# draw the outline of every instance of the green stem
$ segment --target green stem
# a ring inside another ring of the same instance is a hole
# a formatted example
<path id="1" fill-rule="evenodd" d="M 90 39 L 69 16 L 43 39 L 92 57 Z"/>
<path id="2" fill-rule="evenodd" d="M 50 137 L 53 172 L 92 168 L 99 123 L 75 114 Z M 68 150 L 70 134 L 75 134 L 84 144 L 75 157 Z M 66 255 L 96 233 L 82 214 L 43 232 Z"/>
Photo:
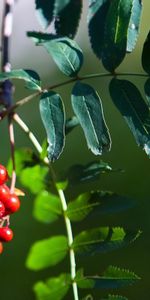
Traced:
<path id="1" fill-rule="evenodd" d="M 46 164 L 49 166 L 52 177 L 53 183 L 57 191 L 61 202 L 62 208 L 64 215 L 64 219 L 66 227 L 67 234 L 68 240 L 69 251 L 70 259 L 70 271 L 72 283 L 73 292 L 74 296 L 74 300 L 79 300 L 78 292 L 78 288 L 76 282 L 74 281 L 76 276 L 76 267 L 75 254 L 73 248 L 72 250 L 73 237 L 72 228 L 70 220 L 67 216 L 66 214 L 67 208 L 67 203 L 65 197 L 64 191 L 57 186 L 56 181 L 56 176 L 54 171 L 51 165 L 49 165 L 49 162 L 47 157 L 46 156 L 43 160 L 45 164 Z M 14 120 L 20 127 L 25 133 L 28 137 L 38 152 L 39 153 L 43 152 L 42 151 L 42 148 L 35 136 L 32 132 L 19 116 L 18 114 L 14 113 L 13 118 Z"/>

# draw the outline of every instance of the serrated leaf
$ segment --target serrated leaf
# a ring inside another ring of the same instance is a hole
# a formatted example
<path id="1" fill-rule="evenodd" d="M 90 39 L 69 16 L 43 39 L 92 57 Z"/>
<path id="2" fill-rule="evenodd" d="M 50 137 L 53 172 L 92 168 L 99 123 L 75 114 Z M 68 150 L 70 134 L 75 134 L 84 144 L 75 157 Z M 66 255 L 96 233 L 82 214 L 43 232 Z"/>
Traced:
<path id="1" fill-rule="evenodd" d="M 66 237 L 62 235 L 63 236 L 55 236 L 47 239 L 41 240 L 38 241 L 33 244 L 29 252 L 26 263 L 26 266 L 30 269 L 35 271 L 44 269 L 45 268 L 52 266 L 54 266 L 64 259 L 67 254 L 68 250 L 68 244 L 67 239 Z"/>
<path id="2" fill-rule="evenodd" d="M 41 191 L 41 192 L 36 198 L 34 204 L 33 214 L 35 218 L 39 221 L 44 223 L 49 224 L 56 221 L 58 219 L 62 212 L 61 205 L 59 197 L 49 192 L 45 191 Z"/>
<path id="3" fill-rule="evenodd" d="M 95 155 L 100 155 L 105 151 L 109 151 L 111 147 L 111 140 L 109 132 L 104 118 L 103 109 L 102 105 L 101 100 L 98 94 L 90 85 L 77 82 L 74 87 L 72 93 L 71 99 L 74 112 L 75 113 L 84 132 L 88 147 Z"/>
<path id="4" fill-rule="evenodd" d="M 89 0 L 88 15 L 88 26 L 90 41 L 92 49 L 99 59 L 101 59 L 101 54 L 103 46 L 104 40 L 104 33 L 106 18 L 110 2 L 109 0 L 103 0 L 97 1 L 93 0 Z"/>
<path id="5" fill-rule="evenodd" d="M 150 114 L 149 109 L 136 86 L 132 83 L 126 80 L 122 80 L 114 79 L 110 82 L 109 90 L 110 88 L 110 94 L 113 101 L 116 106 L 124 118 L 130 129 L 138 145 L 138 146 L 142 147 L 149 156 L 150 154 Z"/>
<path id="6" fill-rule="evenodd" d="M 26 86 L 28 89 L 41 91 L 41 84 L 39 75 L 34 71 L 32 70 L 27 70 L 19 69 L 17 70 L 13 70 L 10 72 L 6 72 L 0 73 L 0 82 L 2 82 L 8 79 L 21 79 L 25 81 L 26 82 Z"/>
<path id="7" fill-rule="evenodd" d="M 105 25 L 104 38 L 104 42 L 102 52 L 102 62 L 104 66 L 108 71 L 113 72 L 120 64 L 123 60 L 125 56 L 126 52 L 127 40 L 127 34 L 131 15 L 132 5 L 132 1 L 134 0 L 114 0 L 110 2 L 110 4 L 107 15 Z"/>
<path id="8" fill-rule="evenodd" d="M 137 275 L 130 271 L 125 269 L 121 269 L 113 266 L 109 266 L 104 273 L 103 276 L 84 276 L 83 274 L 83 270 L 79 270 L 77 273 L 76 280 L 78 287 L 83 289 L 92 288 L 116 289 L 136 283 L 136 281 L 140 279 Z"/>
<path id="9" fill-rule="evenodd" d="M 68 274 L 61 274 L 61 275 L 57 277 L 53 277 L 48 279 L 44 282 L 42 281 L 37 282 L 34 286 L 34 291 L 36 295 L 37 300 L 48 300 L 52 299 L 59 300 L 63 299 L 64 297 L 67 293 L 70 287 L 71 283 L 70 275 Z"/>
<path id="10" fill-rule="evenodd" d="M 139 33 L 139 29 L 141 16 L 142 10 L 142 0 L 132 0 L 132 8 L 130 21 L 128 30 L 127 39 L 127 52 L 132 52 L 135 47 Z"/>
<path id="11" fill-rule="evenodd" d="M 75 200 L 68 203 L 67 215 L 70 220 L 73 221 L 80 221 L 86 218 L 89 214 L 93 213 L 98 214 L 109 214 L 119 212 L 126 210 L 130 208 L 134 205 L 134 201 L 124 196 L 118 195 L 115 193 L 107 191 L 90 191 L 92 192 L 87 192 L 82 194 L 78 196 Z"/>
<path id="12" fill-rule="evenodd" d="M 144 71 L 150 75 L 150 54 L 149 56 L 150 50 L 150 30 L 147 36 L 143 47 L 142 56 L 142 64 Z"/>
<path id="13" fill-rule="evenodd" d="M 56 31 L 57 34 L 63 36 L 68 36 L 68 37 L 72 38 L 75 36 L 78 26 L 82 9 L 82 0 L 66 0 L 60 1 L 56 0 L 55 3 L 55 22 L 54 24 Z"/>
<path id="14" fill-rule="evenodd" d="M 45 166 L 40 166 L 39 164 L 32 167 L 28 167 L 23 170 L 22 171 L 20 175 L 20 180 L 24 187 L 26 187 L 34 194 L 38 194 L 41 190 L 45 189 L 46 185 L 45 178 L 47 175 L 49 171 L 49 168 Z"/>
<path id="15" fill-rule="evenodd" d="M 121 171 L 119 170 L 112 169 L 112 168 L 109 164 L 102 161 L 94 161 L 85 165 L 77 164 L 79 165 L 74 165 L 68 170 L 68 174 L 69 182 L 71 182 L 73 184 L 85 183 L 89 181 L 93 181 L 99 179 L 100 175 L 106 173 L 117 171 Z"/>
<path id="16" fill-rule="evenodd" d="M 48 144 L 49 144 L 48 149 L 48 157 L 50 161 L 54 162 L 59 157 L 63 150 L 65 142 L 65 115 L 64 106 L 60 96 L 57 93 L 53 92 L 46 92 L 42 94 L 39 105 L 41 117 L 47 134 Z"/>
<path id="17" fill-rule="evenodd" d="M 118 295 L 111 295 L 109 294 L 107 298 L 101 300 L 128 300 L 126 297 Z"/>
<path id="18" fill-rule="evenodd" d="M 66 135 L 72 131 L 75 127 L 79 125 L 79 122 L 76 116 L 73 116 L 73 117 L 66 120 L 65 129 L 65 131 Z"/>
<path id="19" fill-rule="evenodd" d="M 147 101 L 148 106 L 150 109 L 150 79 L 148 78 L 145 83 L 144 86 L 145 93 Z"/>
<path id="20" fill-rule="evenodd" d="M 75 252 L 79 255 L 95 255 L 93 254 L 104 252 L 104 253 L 109 252 L 122 247 L 126 246 L 137 239 L 141 233 L 140 231 L 135 232 L 126 230 L 122 228 L 118 227 L 98 227 L 100 228 L 96 228 L 81 232 L 81 233 L 76 236 L 75 237 L 72 246 Z"/>
<path id="21" fill-rule="evenodd" d="M 53 19 L 53 15 L 55 0 L 35 0 L 36 10 L 37 16 L 40 23 L 44 29 L 46 29 Z"/>

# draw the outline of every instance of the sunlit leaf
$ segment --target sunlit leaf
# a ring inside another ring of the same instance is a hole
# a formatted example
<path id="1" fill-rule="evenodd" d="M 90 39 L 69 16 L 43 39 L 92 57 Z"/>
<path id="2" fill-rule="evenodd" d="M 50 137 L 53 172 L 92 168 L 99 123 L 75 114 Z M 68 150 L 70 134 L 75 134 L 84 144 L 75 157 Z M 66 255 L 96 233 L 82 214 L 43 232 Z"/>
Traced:
<path id="1" fill-rule="evenodd" d="M 118 67 L 125 57 L 127 44 L 127 34 L 131 15 L 132 5 L 132 1 L 134 0 L 114 0 L 110 2 L 110 4 L 109 9 L 107 14 L 104 35 L 104 42 L 102 52 L 102 61 L 104 66 L 108 71 L 112 72 Z"/>
<path id="2" fill-rule="evenodd" d="M 147 36 L 143 47 L 142 56 L 142 64 L 143 68 L 146 73 L 150 74 L 150 54 L 149 56 L 150 50 L 150 30 Z"/>
<path id="3" fill-rule="evenodd" d="M 113 79 L 110 84 L 110 94 L 114 103 L 124 118 L 130 129 L 138 145 L 138 146 L 142 147 L 149 156 L 150 154 L 150 114 L 149 109 L 142 97 L 142 96 L 136 86 L 132 83 L 126 80 L 123 80 Z"/>
<path id="4" fill-rule="evenodd" d="M 51 300 L 49 299 L 60 300 L 64 298 L 64 297 L 67 293 L 70 287 L 71 283 L 70 275 L 68 274 L 62 274 L 58 277 L 53 277 L 46 280 L 45 282 L 41 281 L 37 282 L 34 286 L 34 291 L 38 300 Z"/>
<path id="5" fill-rule="evenodd" d="M 66 120 L 65 129 L 65 133 L 67 134 L 71 132 L 79 123 L 79 122 L 76 116 L 73 116 L 73 117 Z"/>
<path id="6" fill-rule="evenodd" d="M 33 214 L 36 219 L 44 223 L 51 223 L 57 220 L 61 214 L 62 208 L 61 210 L 61 205 L 59 197 L 49 192 L 45 191 L 41 191 L 36 198 L 34 203 L 34 207 Z"/>
<path id="7" fill-rule="evenodd" d="M 17 70 L 13 70 L 10 72 L 8 72 L 0 73 L 0 82 L 2 82 L 8 79 L 21 79 L 25 81 L 26 82 L 26 86 L 28 89 L 41 91 L 41 84 L 39 75 L 34 71 L 32 70 L 27 70 L 19 69 Z"/>
<path id="8" fill-rule="evenodd" d="M 72 246 L 75 252 L 76 253 L 80 255 L 94 255 L 95 253 L 108 252 L 126 246 L 130 243 L 136 240 L 139 236 L 141 232 L 139 231 L 135 232 L 126 230 L 122 228 L 118 227 L 98 227 L 100 228 L 96 228 L 81 232 L 81 233 L 76 236 L 75 235 L 74 241 Z"/>
<path id="9" fill-rule="evenodd" d="M 36 11 L 38 19 L 40 23 L 44 28 L 44 29 L 48 27 L 48 26 L 51 22 L 53 18 L 53 13 L 55 0 L 35 0 L 36 7 Z"/>
<path id="10" fill-rule="evenodd" d="M 59 157 L 63 150 L 65 141 L 65 117 L 64 106 L 62 101 L 59 95 L 54 92 L 46 92 L 42 94 L 40 101 L 40 112 L 43 123 L 46 130 L 49 147 L 48 145 L 48 156 L 49 160 L 53 162 L 54 161 Z"/>
<path id="11" fill-rule="evenodd" d="M 110 3 L 110 1 L 108 0 L 101 0 L 97 1 L 93 0 L 89 0 L 88 15 L 88 25 L 90 41 L 92 48 L 94 52 L 98 57 L 100 60 L 104 41 L 104 37 L 106 18 L 107 14 Z"/>
<path id="12" fill-rule="evenodd" d="M 95 155 L 100 155 L 105 151 L 109 151 L 111 147 L 111 140 L 110 136 L 109 131 L 105 122 L 101 100 L 97 92 L 89 85 L 78 82 L 77 82 L 74 87 L 72 93 L 72 105 L 74 112 L 75 113 L 84 132 L 88 147 Z"/>
<path id="13" fill-rule="evenodd" d="M 60 1 L 56 0 L 55 3 L 55 22 L 54 27 L 55 25 L 56 32 L 58 35 L 67 36 L 71 38 L 72 38 L 75 36 L 78 26 L 82 9 L 82 0 L 66 0 Z"/>
<path id="14" fill-rule="evenodd" d="M 125 269 L 121 269 L 113 266 L 109 266 L 104 273 L 103 276 L 84 276 L 83 271 L 84 270 L 79 270 L 76 277 L 76 281 L 79 288 L 85 289 L 90 288 L 98 288 L 115 289 L 134 284 L 135 283 L 140 279 L 137 275 L 130 271 Z"/>
<path id="15" fill-rule="evenodd" d="M 134 201 L 124 196 L 118 195 L 116 193 L 105 191 L 90 191 L 92 192 L 87 192 L 79 195 L 75 200 L 68 203 L 67 215 L 71 221 L 80 221 L 87 217 L 90 213 L 101 214 L 109 214 L 119 212 L 126 210 L 134 205 Z"/>
<path id="16" fill-rule="evenodd" d="M 127 41 L 127 52 L 132 52 L 135 47 L 139 33 L 139 29 L 141 16 L 142 10 L 142 0 L 132 0 L 132 9 L 130 21 L 128 30 Z"/>
<path id="17" fill-rule="evenodd" d="M 41 240 L 40 240 L 34 243 L 31 248 L 27 258 L 26 265 L 28 268 L 35 271 L 44 269 L 45 268 L 52 266 L 54 266 L 64 259 L 67 254 L 68 250 L 68 245 L 67 238 L 64 236 L 55 236 L 53 237 L 47 239 Z"/>

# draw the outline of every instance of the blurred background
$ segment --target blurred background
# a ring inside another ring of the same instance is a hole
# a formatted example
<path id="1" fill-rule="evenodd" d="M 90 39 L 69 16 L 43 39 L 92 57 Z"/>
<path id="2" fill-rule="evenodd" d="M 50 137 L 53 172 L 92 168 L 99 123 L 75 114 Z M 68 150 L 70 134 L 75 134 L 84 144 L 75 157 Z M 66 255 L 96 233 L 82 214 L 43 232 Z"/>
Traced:
<path id="1" fill-rule="evenodd" d="M 111 190 L 135 199 L 137 204 L 136 207 L 127 212 L 112 216 L 91 220 L 92 224 L 95 222 L 95 226 L 112 224 L 134 229 L 140 228 L 143 232 L 142 236 L 133 244 L 127 248 L 116 251 L 109 254 L 98 255 L 89 259 L 78 260 L 78 267 L 84 265 L 86 273 L 101 274 L 104 269 L 110 264 L 130 269 L 134 271 L 142 278 L 140 282 L 134 286 L 116 292 L 128 297 L 133 300 L 150 300 L 150 294 L 149 282 L 150 274 L 150 186 L 149 182 L 150 174 L 150 162 L 144 151 L 138 148 L 126 124 L 114 106 L 109 96 L 108 89 L 109 79 L 95 78 L 85 82 L 91 84 L 99 93 L 103 102 L 105 118 L 109 127 L 112 138 L 112 151 L 102 156 L 102 160 L 108 162 L 112 167 L 125 169 L 125 173 L 114 173 L 101 176 L 100 180 L 90 186 L 84 185 L 70 189 L 67 193 L 68 199 L 71 199 L 79 193 L 89 189 L 95 188 L 105 190 Z M 6 245 L 4 253 L 0 256 L 0 291 L 1 299 L 8 300 L 31 300 L 35 299 L 32 289 L 33 283 L 40 279 L 45 279 L 50 276 L 56 275 L 65 270 L 69 270 L 68 260 L 66 260 L 56 267 L 44 271 L 36 272 L 29 271 L 25 267 L 25 262 L 27 254 L 32 243 L 38 239 L 45 238 L 53 234 L 65 233 L 65 227 L 62 222 L 53 224 L 50 226 L 41 224 L 32 218 L 32 210 L 34 197 L 26 190 L 26 197 L 22 200 L 22 204 L 20 212 L 11 217 L 11 226 L 15 233 L 15 239 L 8 245 Z M 15 6 L 14 12 L 13 35 L 11 45 L 11 60 L 13 69 L 22 68 L 29 68 L 34 70 L 39 73 L 45 86 L 64 81 L 66 78 L 62 75 L 46 52 L 42 47 L 36 47 L 31 40 L 26 37 L 26 31 L 33 30 L 42 30 L 35 15 L 34 5 L 34 1 L 18 0 Z M 76 128 L 67 138 L 65 149 L 61 157 L 54 165 L 57 172 L 67 168 L 74 164 L 79 163 L 85 164 L 96 159 L 87 148 L 83 134 L 80 128 Z M 150 4 L 148 0 L 143 0 L 143 11 L 141 24 L 140 35 L 136 48 L 133 53 L 127 56 L 119 68 L 119 72 L 143 72 L 141 65 L 141 54 L 144 41 L 150 28 L 150 22 L 149 18 Z M 87 4 L 85 0 L 80 28 L 77 34 L 76 39 L 84 53 L 84 65 L 80 74 L 105 72 L 102 66 L 90 49 L 89 42 L 86 17 L 87 13 Z M 23 119 L 34 132 L 41 143 L 46 135 L 40 119 L 38 107 L 38 98 L 33 100 L 18 110 L 18 112 Z M 7 122 L 5 119 L 0 125 L 0 159 L 1 163 L 6 164 L 10 156 L 10 152 L 7 128 Z M 72 111 L 70 105 L 70 93 L 73 85 L 68 85 L 57 90 L 61 95 L 67 107 L 67 117 L 72 116 Z M 15 124 L 16 147 L 31 146 L 27 138 Z M 22 82 L 16 82 L 15 102 L 29 93 L 23 88 Z M 132 77 L 131 81 L 137 85 L 144 96 L 143 85 L 146 79 L 142 78 Z M 93 293 L 93 300 L 100 299 L 107 292 L 101 291 Z M 4 1 L 0 0 L 0 23 L 1 25 L 3 6 Z M 86 221 L 80 225 L 80 229 L 87 227 Z M 74 224 L 74 231 L 78 232 L 78 224 Z M 71 300 L 73 295 L 70 293 L 66 299 Z M 85 292 L 80 294 L 85 296 Z"/>

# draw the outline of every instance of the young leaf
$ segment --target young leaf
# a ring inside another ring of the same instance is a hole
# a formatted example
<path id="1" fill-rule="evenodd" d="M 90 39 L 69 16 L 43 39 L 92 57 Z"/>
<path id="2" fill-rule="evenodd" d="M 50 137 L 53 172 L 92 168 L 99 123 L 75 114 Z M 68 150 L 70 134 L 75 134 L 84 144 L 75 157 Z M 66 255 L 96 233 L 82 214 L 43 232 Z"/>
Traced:
<path id="1" fill-rule="evenodd" d="M 65 129 L 65 133 L 66 135 L 72 131 L 79 123 L 79 122 L 76 116 L 73 116 L 73 117 L 66 120 Z"/>
<path id="2" fill-rule="evenodd" d="M 36 198 L 34 203 L 34 207 L 33 214 L 36 219 L 41 222 L 49 224 L 57 220 L 61 214 L 62 209 L 61 208 L 61 204 L 58 196 L 55 195 L 47 192 L 48 191 L 41 191 L 41 192 Z"/>
<path id="3" fill-rule="evenodd" d="M 44 300 L 49 299 L 60 300 L 64 298 L 64 297 L 67 293 L 70 287 L 71 283 L 70 275 L 68 274 L 62 274 L 58 276 L 60 277 L 53 277 L 46 280 L 45 282 L 41 281 L 37 282 L 34 286 L 34 291 L 36 295 L 36 299 L 39 300 Z"/>
<path id="4" fill-rule="evenodd" d="M 105 122 L 102 105 L 100 98 L 97 92 L 90 86 L 89 85 L 78 82 L 77 82 L 74 87 L 72 93 L 72 98 L 71 96 L 73 110 L 77 117 L 81 126 L 83 129 L 87 142 L 89 149 L 96 155 L 100 155 L 105 151 L 109 151 L 111 147 L 111 140 L 110 136 L 109 131 Z"/>
<path id="5" fill-rule="evenodd" d="M 85 231 L 82 232 L 75 237 L 72 246 L 75 252 L 76 253 L 80 255 L 94 255 L 95 253 L 108 252 L 126 246 L 137 239 L 141 233 L 140 231 L 136 232 L 129 231 L 119 227 L 98 227 L 100 228 L 96 228 Z"/>
<path id="6" fill-rule="evenodd" d="M 80 70 L 81 67 L 83 63 L 83 56 L 82 51 L 79 47 L 76 42 L 68 38 L 62 38 L 57 38 L 52 40 L 48 42 L 43 43 L 43 45 L 46 49 L 49 54 L 50 54 L 60 70 L 66 75 L 71 77 L 75 77 Z"/>
<path id="7" fill-rule="evenodd" d="M 127 35 L 132 8 L 132 1 L 134 0 L 113 0 L 110 4 L 106 19 L 105 29 L 104 34 L 104 42 L 102 52 L 102 61 L 104 66 L 108 71 L 113 72 L 120 64 L 123 60 L 125 56 L 126 52 L 127 40 Z"/>
<path id="8" fill-rule="evenodd" d="M 136 281 L 140 279 L 137 275 L 130 271 L 125 269 L 121 269 L 113 266 L 109 266 L 102 276 L 84 276 L 83 274 L 83 270 L 79 270 L 77 273 L 76 280 L 78 287 L 83 289 L 92 288 L 96 288 L 113 289 L 117 289 L 126 286 L 134 284 Z"/>
<path id="9" fill-rule="evenodd" d="M 147 101 L 148 106 L 150 109 L 150 79 L 148 78 L 145 83 L 144 88 Z"/>
<path id="10" fill-rule="evenodd" d="M 97 192 L 90 191 L 92 192 L 87 192 L 82 194 L 78 196 L 75 200 L 68 203 L 67 215 L 71 221 L 80 221 L 86 218 L 90 213 L 103 214 L 114 213 L 126 210 L 134 205 L 134 201 L 124 196 L 118 195 L 112 192 L 104 191 L 95 191 Z"/>
<path id="11" fill-rule="evenodd" d="M 55 21 L 54 25 L 56 30 L 56 32 L 58 35 L 67 36 L 71 38 L 74 38 L 75 35 L 78 27 L 79 22 L 82 9 L 82 0 L 70 0 L 60 1 L 56 0 L 55 3 Z"/>
<path id="12" fill-rule="evenodd" d="M 54 92 L 46 92 L 42 94 L 40 101 L 40 112 L 43 123 L 46 130 L 48 142 L 49 143 L 48 150 L 48 157 L 50 161 L 54 162 L 59 157 L 63 150 L 65 141 L 65 117 L 64 106 L 62 101 L 59 95 Z"/>
<path id="13" fill-rule="evenodd" d="M 23 170 L 22 171 L 20 175 L 20 180 L 23 185 L 24 186 L 28 188 L 33 194 L 37 194 L 46 187 L 45 178 L 47 175 L 49 171 L 49 168 L 45 166 L 40 166 L 39 164 L 32 167 L 28 167 Z"/>
<path id="14" fill-rule="evenodd" d="M 45 29 L 46 29 L 53 19 L 53 12 L 54 8 L 55 0 L 35 0 L 36 10 L 37 16 L 40 23 L 43 27 Z"/>
<path id="15" fill-rule="evenodd" d="M 126 80 L 122 80 L 114 79 L 110 82 L 110 94 L 114 103 L 120 112 L 123 116 L 134 136 L 138 146 L 142 147 L 149 156 L 150 154 L 150 114 L 149 109 L 136 86 L 132 83 Z"/>
<path id="16" fill-rule="evenodd" d="M 34 71 L 33 70 L 29 70 L 17 69 L 19 70 L 14 70 L 10 72 L 6 72 L 0 73 L 0 82 L 2 82 L 8 79 L 21 79 L 25 81 L 26 82 L 26 86 L 28 89 L 41 91 L 41 84 L 39 75 Z"/>
<path id="17" fill-rule="evenodd" d="M 127 298 L 119 295 L 108 295 L 108 297 L 104 299 L 101 300 L 129 300 Z"/>
<path id="18" fill-rule="evenodd" d="M 132 52 L 135 47 L 139 33 L 139 29 L 141 16 L 142 10 L 142 0 L 132 0 L 132 8 L 130 21 L 128 30 L 127 39 L 127 52 Z"/>
<path id="19" fill-rule="evenodd" d="M 106 18 L 110 2 L 109 0 L 103 0 L 97 1 L 93 0 L 89 0 L 88 15 L 88 26 L 90 41 L 92 49 L 99 59 L 101 59 L 101 54 L 103 46 L 104 40 L 104 34 Z"/>
<path id="20" fill-rule="evenodd" d="M 68 250 L 68 244 L 67 239 L 66 237 L 62 235 L 63 236 L 55 236 L 47 239 L 41 240 L 38 241 L 33 244 L 28 255 L 26 263 L 26 266 L 30 269 L 35 271 L 44 269 L 45 268 L 52 266 L 54 266 L 64 259 L 67 254 Z"/>
<path id="21" fill-rule="evenodd" d="M 142 64 L 144 71 L 150 75 L 150 54 L 149 56 L 150 50 L 150 30 L 149 32 L 146 39 L 143 47 L 142 56 Z"/>

